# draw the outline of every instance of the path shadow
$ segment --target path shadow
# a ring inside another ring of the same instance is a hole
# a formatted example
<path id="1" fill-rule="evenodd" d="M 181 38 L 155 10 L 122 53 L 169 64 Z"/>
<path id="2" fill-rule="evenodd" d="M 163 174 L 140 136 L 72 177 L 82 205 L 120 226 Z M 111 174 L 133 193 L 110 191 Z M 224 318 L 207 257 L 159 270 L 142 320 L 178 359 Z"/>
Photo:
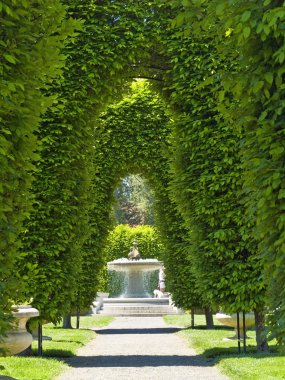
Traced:
<path id="1" fill-rule="evenodd" d="M 57 349 L 56 348 L 52 349 L 45 348 L 43 351 L 42 357 L 47 358 L 55 358 L 57 359 L 74 357 L 75 353 L 69 350 Z M 35 356 L 37 356 L 36 353 Z"/>
<path id="2" fill-rule="evenodd" d="M 66 361 L 69 365 L 73 367 L 77 368 L 116 367 L 171 367 L 177 367 L 181 366 L 186 367 L 209 367 L 213 365 L 213 360 L 207 360 L 198 355 L 191 356 L 169 355 L 107 355 L 99 356 L 78 356 Z"/>
<path id="3" fill-rule="evenodd" d="M 228 348 L 216 347 L 210 348 L 204 351 L 202 354 L 204 356 L 208 359 L 213 361 L 213 362 L 217 363 L 221 360 L 246 357 L 246 358 L 259 359 L 263 359 L 277 357 L 285 357 L 285 354 L 277 352 L 275 348 L 270 348 L 270 352 L 257 352 L 256 346 L 251 345 L 247 346 L 246 353 L 243 352 L 243 348 L 241 345 L 241 353 L 238 353 L 237 347 L 226 347 Z"/>
<path id="4" fill-rule="evenodd" d="M 116 334 L 114 335 L 129 334 L 168 334 L 175 333 L 179 331 L 183 330 L 183 328 L 175 327 L 166 327 L 164 328 L 140 328 L 114 329 L 110 329 L 94 330 L 97 334 L 104 335 L 109 335 Z"/>
<path id="5" fill-rule="evenodd" d="M 213 326 L 213 328 L 208 329 L 207 326 L 203 325 L 195 325 L 194 327 L 187 325 L 181 329 L 188 330 L 210 330 L 208 331 L 215 330 L 223 330 L 234 331 L 234 329 L 233 327 L 218 325 Z M 249 331 L 251 330 L 246 330 Z"/>

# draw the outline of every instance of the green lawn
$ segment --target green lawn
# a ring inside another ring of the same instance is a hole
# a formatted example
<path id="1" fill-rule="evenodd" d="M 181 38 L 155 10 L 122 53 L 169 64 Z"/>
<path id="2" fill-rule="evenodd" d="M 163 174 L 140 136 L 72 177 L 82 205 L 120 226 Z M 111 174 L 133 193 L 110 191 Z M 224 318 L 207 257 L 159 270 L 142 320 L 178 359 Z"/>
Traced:
<path id="1" fill-rule="evenodd" d="M 37 341 L 33 341 L 33 351 L 35 356 L 29 357 L 12 356 L 4 358 L 0 358 L 0 380 L 2 376 L 8 376 L 12 379 L 23 380 L 52 380 L 62 371 L 68 367 L 62 359 L 67 357 L 74 356 L 77 350 L 96 336 L 95 332 L 91 330 L 109 324 L 113 318 L 102 316 L 92 316 L 88 317 L 81 317 L 80 322 L 80 329 L 64 329 L 49 324 L 43 326 L 43 335 L 53 338 L 50 340 L 43 340 L 43 357 L 37 357 Z M 75 318 L 72 318 L 72 325 L 75 326 Z"/>
<path id="2" fill-rule="evenodd" d="M 202 355 L 208 359 L 212 359 L 213 365 L 217 364 L 221 371 L 234 380 L 240 379 L 245 380 L 277 380 L 285 379 L 285 355 L 278 354 L 273 341 L 270 346 L 270 354 L 260 354 L 256 353 L 255 331 L 248 331 L 247 350 L 246 354 L 238 354 L 236 340 L 224 340 L 224 338 L 228 338 L 234 335 L 233 329 L 222 326 L 215 320 L 215 330 L 205 330 L 205 320 L 204 316 L 195 316 L 195 329 L 190 329 L 191 319 L 190 315 L 182 315 L 180 316 L 169 316 L 163 317 L 168 324 L 185 327 L 179 334 L 188 341 L 190 345 L 196 349 L 197 353 Z M 243 346 L 240 347 L 243 351 Z"/>
<path id="3" fill-rule="evenodd" d="M 51 380 L 55 378 L 63 370 L 68 367 L 65 363 L 59 360 L 53 359 L 42 358 L 32 357 L 20 357 L 12 356 L 14 357 L 0 358 L 0 380 L 4 376 L 9 376 L 9 379 L 26 380 Z"/>

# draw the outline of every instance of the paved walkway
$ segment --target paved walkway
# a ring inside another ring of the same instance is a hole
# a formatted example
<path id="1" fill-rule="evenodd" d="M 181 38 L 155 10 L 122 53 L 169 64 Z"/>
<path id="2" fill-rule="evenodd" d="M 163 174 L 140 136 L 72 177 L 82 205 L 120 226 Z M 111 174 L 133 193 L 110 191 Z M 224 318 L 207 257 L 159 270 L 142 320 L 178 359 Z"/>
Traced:
<path id="1" fill-rule="evenodd" d="M 97 337 L 78 352 L 78 356 L 71 358 L 66 362 L 72 367 L 57 379 L 60 380 L 115 380 L 119 379 L 130 380 L 188 380 L 193 379 L 224 380 L 228 378 L 219 373 L 218 369 L 212 366 L 204 359 L 196 354 L 194 350 L 188 347 L 186 342 L 175 334 L 180 329 L 166 325 L 161 317 L 118 317 L 111 324 L 104 328 L 96 330 Z"/>

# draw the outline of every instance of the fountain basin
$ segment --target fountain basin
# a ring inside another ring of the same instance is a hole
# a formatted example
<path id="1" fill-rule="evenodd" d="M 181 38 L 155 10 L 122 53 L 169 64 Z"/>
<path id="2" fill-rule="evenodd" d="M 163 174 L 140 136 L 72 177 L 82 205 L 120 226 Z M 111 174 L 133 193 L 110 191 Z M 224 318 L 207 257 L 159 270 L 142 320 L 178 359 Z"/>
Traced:
<path id="1" fill-rule="evenodd" d="M 217 313 L 216 315 L 216 319 L 222 324 L 226 326 L 233 327 L 235 330 L 236 335 L 231 338 L 227 338 L 230 339 L 237 339 L 238 335 L 237 328 L 237 315 L 235 314 L 229 315 L 222 313 Z M 253 312 L 251 313 L 246 313 L 245 316 L 245 325 L 246 329 L 253 327 L 255 324 L 255 317 Z M 243 329 L 243 320 L 242 313 L 239 313 L 240 332 L 240 336 L 242 339 Z"/>
<path id="2" fill-rule="evenodd" d="M 107 263 L 107 266 L 109 270 L 122 271 L 149 271 L 158 270 L 163 264 L 162 262 L 155 259 L 147 259 L 133 260 L 133 261 L 126 259 L 118 259 L 120 260 L 116 260 Z"/>
<path id="3" fill-rule="evenodd" d="M 5 336 L 0 344 L 1 348 L 7 349 L 7 355 L 14 355 L 20 353 L 30 346 L 33 339 L 32 334 L 29 333 L 26 328 L 26 323 L 30 318 L 39 316 L 39 311 L 33 307 L 26 305 L 21 306 L 16 306 L 17 311 L 12 312 L 13 316 L 16 318 L 15 323 L 15 328 Z"/>
<path id="4" fill-rule="evenodd" d="M 123 298 L 148 298 L 152 297 L 152 293 L 149 293 L 146 286 L 148 273 L 152 272 L 159 269 L 163 264 L 162 262 L 155 259 L 148 259 L 130 260 L 124 258 L 116 260 L 107 263 L 107 267 L 109 271 L 124 272 L 124 290 L 120 297 Z"/>

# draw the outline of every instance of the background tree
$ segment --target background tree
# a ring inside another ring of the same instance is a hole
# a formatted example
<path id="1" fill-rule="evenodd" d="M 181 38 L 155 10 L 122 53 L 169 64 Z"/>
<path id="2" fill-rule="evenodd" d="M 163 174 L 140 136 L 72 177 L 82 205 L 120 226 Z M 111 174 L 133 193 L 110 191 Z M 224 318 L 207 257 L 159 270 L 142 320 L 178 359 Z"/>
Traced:
<path id="1" fill-rule="evenodd" d="M 139 225 L 145 224 L 152 225 L 154 224 L 153 206 L 154 198 L 153 192 L 142 177 L 138 175 L 132 175 L 123 179 L 119 187 L 115 191 L 115 196 L 116 202 L 114 205 L 114 215 L 116 223 L 120 224 Z"/>

